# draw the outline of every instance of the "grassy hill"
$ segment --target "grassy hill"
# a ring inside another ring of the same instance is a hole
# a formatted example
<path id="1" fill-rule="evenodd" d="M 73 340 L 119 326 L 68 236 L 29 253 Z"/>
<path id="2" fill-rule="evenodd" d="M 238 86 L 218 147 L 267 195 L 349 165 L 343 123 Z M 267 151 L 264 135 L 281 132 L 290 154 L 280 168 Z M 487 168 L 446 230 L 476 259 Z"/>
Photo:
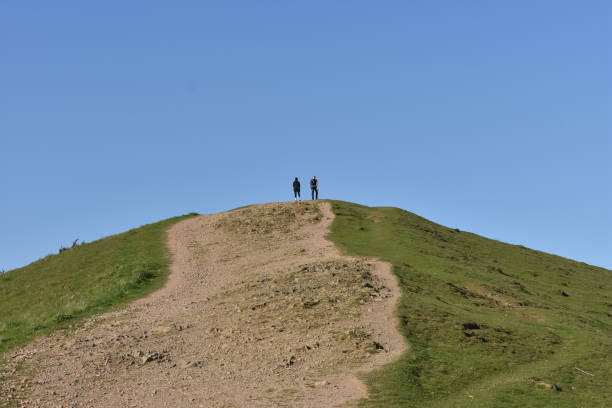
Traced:
<path id="1" fill-rule="evenodd" d="M 372 397 L 360 405 L 365 407 L 609 407 L 612 400 L 611 355 L 612 271 L 514 245 L 507 244 L 436 224 L 409 212 L 394 208 L 371 208 L 345 202 L 331 201 L 336 216 L 329 238 L 348 254 L 380 258 L 393 264 L 394 273 L 398 276 L 403 295 L 397 312 L 410 349 L 399 361 L 365 377 Z"/>
<path id="2" fill-rule="evenodd" d="M 56 255 L 50 255 L 22 268 L 16 269 L 0 275 L 0 353 L 14 347 L 21 345 L 39 335 L 70 324 L 79 319 L 108 310 L 115 305 L 140 297 L 162 286 L 168 274 L 169 257 L 166 245 L 166 231 L 171 225 L 193 215 L 186 215 L 147 225 L 93 242 L 67 249 Z"/>
<path id="3" fill-rule="evenodd" d="M 336 216 L 329 238 L 348 254 L 379 258 L 392 263 L 403 293 L 397 312 L 409 349 L 401 359 L 365 377 L 372 398 L 360 402 L 361 407 L 569 407 L 608 407 L 612 388 L 610 356 L 612 349 L 612 271 L 438 225 L 406 211 L 395 208 L 371 208 L 339 201 L 331 201 Z M 167 228 L 189 215 L 162 221 L 66 250 L 0 276 L 0 353 L 25 343 L 40 334 L 71 325 L 81 319 L 149 293 L 164 284 L 170 259 L 165 244 Z"/>

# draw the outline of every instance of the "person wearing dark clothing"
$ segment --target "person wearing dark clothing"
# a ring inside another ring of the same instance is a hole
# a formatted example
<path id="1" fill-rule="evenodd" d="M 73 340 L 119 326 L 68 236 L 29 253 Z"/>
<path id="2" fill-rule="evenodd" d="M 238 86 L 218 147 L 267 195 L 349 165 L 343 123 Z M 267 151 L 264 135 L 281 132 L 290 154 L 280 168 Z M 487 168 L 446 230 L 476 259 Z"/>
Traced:
<path id="1" fill-rule="evenodd" d="M 293 182 L 293 188 L 295 199 L 295 201 L 301 201 L 300 192 L 301 187 L 298 179 L 297 176 Z"/>
<path id="2" fill-rule="evenodd" d="M 318 199 L 318 181 L 316 177 L 314 175 L 310 181 L 310 186 L 311 190 L 312 200 Z"/>

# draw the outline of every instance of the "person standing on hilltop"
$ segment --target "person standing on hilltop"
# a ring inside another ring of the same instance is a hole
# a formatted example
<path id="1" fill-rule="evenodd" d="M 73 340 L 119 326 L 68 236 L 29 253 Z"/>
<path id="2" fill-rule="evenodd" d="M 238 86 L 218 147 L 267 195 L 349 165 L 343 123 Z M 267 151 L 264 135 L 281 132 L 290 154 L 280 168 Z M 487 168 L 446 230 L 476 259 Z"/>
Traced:
<path id="1" fill-rule="evenodd" d="M 314 175 L 310 181 L 310 186 L 311 190 L 312 200 L 318 199 L 318 181 L 316 177 Z"/>
<path id="2" fill-rule="evenodd" d="M 301 201 L 300 192 L 301 186 L 299 181 L 297 177 L 295 177 L 295 179 L 293 182 L 293 192 L 294 190 L 295 201 Z"/>

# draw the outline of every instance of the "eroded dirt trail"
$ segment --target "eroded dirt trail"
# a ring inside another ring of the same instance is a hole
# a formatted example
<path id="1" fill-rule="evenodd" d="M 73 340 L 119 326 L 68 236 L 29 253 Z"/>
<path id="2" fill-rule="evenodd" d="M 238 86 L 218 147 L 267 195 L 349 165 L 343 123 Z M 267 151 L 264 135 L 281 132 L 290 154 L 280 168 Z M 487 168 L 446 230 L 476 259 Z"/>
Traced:
<path id="1" fill-rule="evenodd" d="M 349 403 L 366 396 L 365 387 L 354 375 L 392 361 L 404 350 L 404 341 L 397 331 L 393 311 L 400 292 L 387 264 L 342 256 L 325 237 L 333 217 L 329 203 L 268 203 L 226 213 L 199 216 L 176 224 L 169 232 L 169 244 L 174 256 L 170 279 L 165 288 L 119 312 L 94 318 L 70 337 L 59 334 L 43 338 L 9 355 L 10 364 L 31 367 L 34 374 L 23 374 L 15 380 L 29 395 L 22 406 L 37 407 L 334 407 Z"/>

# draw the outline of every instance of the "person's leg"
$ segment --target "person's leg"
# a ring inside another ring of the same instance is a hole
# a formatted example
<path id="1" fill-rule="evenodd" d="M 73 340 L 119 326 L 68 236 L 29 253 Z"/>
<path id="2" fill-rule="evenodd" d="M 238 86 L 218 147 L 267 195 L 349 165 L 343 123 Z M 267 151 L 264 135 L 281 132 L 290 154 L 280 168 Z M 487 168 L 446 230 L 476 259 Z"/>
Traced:
<path id="1" fill-rule="evenodd" d="M 315 189 L 313 188 L 311 188 L 311 199 L 314 200 L 315 193 Z"/>
<path id="2" fill-rule="evenodd" d="M 300 190 L 297 190 L 297 196 L 299 201 L 301 201 Z"/>
<path id="3" fill-rule="evenodd" d="M 318 199 L 318 188 L 316 188 L 315 190 L 316 196 L 317 201 Z"/>

